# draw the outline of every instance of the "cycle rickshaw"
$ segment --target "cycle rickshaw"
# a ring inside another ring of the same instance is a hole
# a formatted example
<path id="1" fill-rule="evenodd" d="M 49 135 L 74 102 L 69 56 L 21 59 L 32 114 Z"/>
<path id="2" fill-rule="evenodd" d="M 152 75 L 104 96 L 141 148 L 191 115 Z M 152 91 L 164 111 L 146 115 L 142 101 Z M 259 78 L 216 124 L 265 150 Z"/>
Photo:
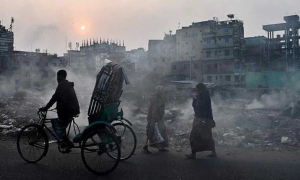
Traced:
<path id="1" fill-rule="evenodd" d="M 122 108 L 119 112 L 120 99 L 122 91 L 123 82 L 129 83 L 126 73 L 122 67 L 116 63 L 110 62 L 100 70 L 97 76 L 96 83 L 90 103 L 88 114 L 89 125 L 81 132 L 73 117 L 67 129 L 67 136 L 68 136 L 72 126 L 76 135 L 73 139 L 73 141 L 76 145 L 72 148 L 80 148 L 82 161 L 88 170 L 99 175 L 104 175 L 113 171 L 118 165 L 119 161 L 123 161 L 128 159 L 133 155 L 136 148 L 136 136 L 131 127 L 132 125 L 129 120 L 124 118 Z M 54 137 L 58 143 L 58 150 L 62 153 L 66 153 L 66 143 L 62 141 L 51 131 L 47 125 L 55 119 L 46 119 L 47 112 L 38 111 L 39 121 L 35 124 L 28 125 L 22 128 L 18 136 L 17 143 L 18 152 L 23 159 L 30 163 L 36 163 L 46 156 L 49 148 L 49 141 L 48 134 Z"/>

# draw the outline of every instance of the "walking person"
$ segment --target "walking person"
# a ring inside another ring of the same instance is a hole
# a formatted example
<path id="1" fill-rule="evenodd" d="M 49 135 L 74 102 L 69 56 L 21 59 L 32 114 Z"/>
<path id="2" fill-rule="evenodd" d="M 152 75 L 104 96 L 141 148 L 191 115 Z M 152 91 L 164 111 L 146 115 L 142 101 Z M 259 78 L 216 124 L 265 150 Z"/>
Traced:
<path id="1" fill-rule="evenodd" d="M 146 144 L 143 148 L 143 151 L 147 153 L 151 153 L 148 149 L 148 143 L 150 147 L 158 148 L 160 152 L 164 152 L 169 150 L 165 149 L 169 145 L 168 142 L 167 128 L 166 128 L 163 117 L 164 117 L 165 109 L 165 101 L 163 87 L 161 86 L 156 86 L 156 91 L 152 96 L 150 100 L 150 105 L 148 109 L 147 121 L 148 121 L 146 129 L 147 135 L 147 140 Z"/>
<path id="2" fill-rule="evenodd" d="M 209 151 L 213 152 L 207 157 L 216 157 L 217 155 L 215 148 L 214 140 L 212 134 L 212 128 L 215 127 L 215 122 L 213 119 L 211 103 L 211 101 L 209 93 L 206 87 L 203 83 L 199 83 L 196 87 L 197 95 L 193 98 L 193 102 L 192 105 L 194 109 L 195 115 L 193 123 L 193 127 L 191 132 L 190 137 L 191 154 L 185 155 L 189 159 L 195 159 L 196 157 L 196 152 Z"/>

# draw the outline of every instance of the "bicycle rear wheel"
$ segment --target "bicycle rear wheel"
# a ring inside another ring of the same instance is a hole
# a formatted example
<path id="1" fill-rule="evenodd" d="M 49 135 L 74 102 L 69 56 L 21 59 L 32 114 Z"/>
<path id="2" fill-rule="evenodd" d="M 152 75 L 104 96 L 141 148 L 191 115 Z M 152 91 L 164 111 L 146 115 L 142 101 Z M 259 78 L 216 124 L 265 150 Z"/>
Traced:
<path id="1" fill-rule="evenodd" d="M 121 151 L 121 156 L 120 160 L 123 161 L 124 161 L 130 158 L 134 153 L 136 148 L 137 142 L 136 136 L 134 132 L 130 126 L 126 124 L 122 123 L 116 123 L 112 125 L 116 130 L 117 131 L 116 134 L 118 138 L 120 138 L 119 142 Z M 108 153 L 108 155 L 112 158 L 116 159 L 117 158 L 115 153 Z"/>
<path id="2" fill-rule="evenodd" d="M 84 140 L 82 144 L 81 151 L 81 156 L 84 164 L 88 170 L 96 174 L 100 175 L 104 175 L 108 174 L 114 170 L 117 166 L 120 160 L 121 153 L 119 144 L 117 142 L 114 136 L 114 135 L 109 132 L 105 132 L 104 130 L 98 130 L 90 133 Z M 107 154 L 113 152 L 116 154 L 116 159 L 109 158 Z"/>
<path id="3" fill-rule="evenodd" d="M 20 133 L 19 133 L 17 141 L 17 145 L 18 151 L 21 157 L 26 161 L 30 163 L 34 163 L 40 161 L 47 153 L 49 146 L 48 137 L 45 132 L 39 125 L 35 124 L 31 125 L 28 125 L 21 129 Z"/>

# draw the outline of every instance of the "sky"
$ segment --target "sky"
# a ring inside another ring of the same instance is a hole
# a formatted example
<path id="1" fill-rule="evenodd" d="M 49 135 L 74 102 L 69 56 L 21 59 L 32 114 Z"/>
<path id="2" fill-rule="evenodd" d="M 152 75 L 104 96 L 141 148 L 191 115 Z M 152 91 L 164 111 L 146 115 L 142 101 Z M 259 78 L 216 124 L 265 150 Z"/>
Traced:
<path id="1" fill-rule="evenodd" d="M 266 34 L 262 29 L 262 25 L 283 22 L 283 16 L 288 15 L 300 14 L 299 0 L 190 0 L 0 0 L 0 19 L 5 26 L 9 27 L 11 17 L 14 17 L 15 21 L 13 29 L 15 37 L 15 50 L 32 51 L 38 47 L 43 52 L 46 48 L 49 53 L 61 55 L 66 52 L 66 42 L 71 42 L 74 49 L 76 41 L 80 43 L 85 39 L 96 38 L 119 40 L 125 42 L 126 50 L 135 49 L 141 47 L 148 49 L 148 39 L 163 39 L 164 33 L 168 33 L 170 29 L 174 34 L 179 27 L 187 26 L 194 22 L 210 20 L 217 16 L 221 20 L 227 20 L 227 14 L 235 14 L 236 18 L 244 22 L 245 33 L 245 37 L 262 35 L 266 36 Z M 85 30 L 81 30 L 81 26 L 85 26 Z"/>

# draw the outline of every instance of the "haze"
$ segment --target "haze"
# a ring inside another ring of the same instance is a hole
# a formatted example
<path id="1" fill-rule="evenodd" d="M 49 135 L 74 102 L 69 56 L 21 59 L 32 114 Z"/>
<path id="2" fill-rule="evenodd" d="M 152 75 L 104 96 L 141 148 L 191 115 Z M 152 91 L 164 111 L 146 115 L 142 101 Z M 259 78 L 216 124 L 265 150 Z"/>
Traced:
<path id="1" fill-rule="evenodd" d="M 0 0 L 0 17 L 3 25 L 9 26 L 11 17 L 15 18 L 14 30 L 15 36 L 15 43 L 14 45 L 16 50 L 30 51 L 39 48 L 42 50 L 46 49 L 51 53 L 57 53 L 61 56 L 66 50 L 66 38 L 73 43 L 73 48 L 76 42 L 82 42 L 83 39 L 100 38 L 119 40 L 125 41 L 126 49 L 128 50 L 140 47 L 147 49 L 147 44 L 149 39 L 162 39 L 165 33 L 172 29 L 174 34 L 180 22 L 180 27 L 189 25 L 193 22 L 203 21 L 218 17 L 221 21 L 227 18 L 227 14 L 232 13 L 236 15 L 236 18 L 244 21 L 245 33 L 245 37 L 249 36 L 266 35 L 262 28 L 262 24 L 279 23 L 284 15 L 300 14 L 299 9 L 295 4 L 299 1 L 295 0 L 284 1 L 276 0 L 173 0 L 149 0 L 145 1 L 135 0 L 88 0 L 84 1 L 72 0 L 9 0 Z M 81 26 L 85 26 L 85 30 L 81 30 Z"/>

